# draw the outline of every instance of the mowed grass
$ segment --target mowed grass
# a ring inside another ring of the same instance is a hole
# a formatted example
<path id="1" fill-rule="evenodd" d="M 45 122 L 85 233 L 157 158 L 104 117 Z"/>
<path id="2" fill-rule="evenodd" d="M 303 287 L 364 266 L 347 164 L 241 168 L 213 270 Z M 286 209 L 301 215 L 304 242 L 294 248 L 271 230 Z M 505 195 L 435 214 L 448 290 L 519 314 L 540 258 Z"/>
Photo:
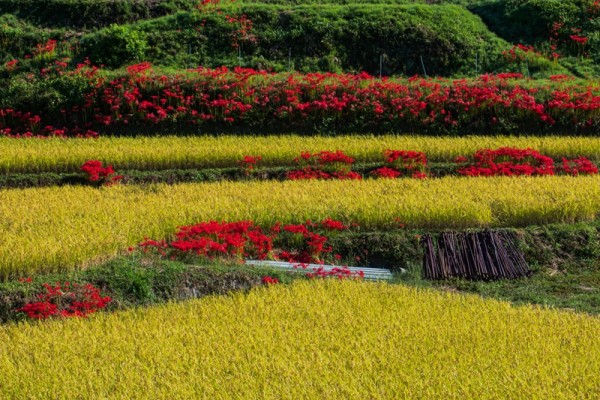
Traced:
<path id="1" fill-rule="evenodd" d="M 600 212 L 600 176 L 564 177 L 531 177 L 463 178 L 449 177 L 433 180 L 296 181 L 240 182 L 225 182 L 196 184 L 104 187 L 99 189 L 88 187 L 64 187 L 6 190 L 0 190 L 0 275 L 3 279 L 31 274 L 72 269 L 99 258 L 114 255 L 148 237 L 156 239 L 164 238 L 173 233 L 177 226 L 212 220 L 227 221 L 252 220 L 261 225 L 270 226 L 279 221 L 286 223 L 321 220 L 327 217 L 358 223 L 364 229 L 398 229 L 401 224 L 407 228 L 440 229 L 497 226 L 522 226 L 538 224 L 595 220 Z"/>
<path id="2" fill-rule="evenodd" d="M 432 162 L 451 162 L 457 155 L 469 155 L 482 148 L 514 147 L 535 149 L 554 158 L 585 156 L 596 161 L 600 161 L 600 137 L 506 137 L 472 136 L 456 138 L 448 137 L 397 136 L 393 135 L 373 136 L 357 135 L 333 137 L 310 137 L 294 135 L 254 137 L 250 136 L 227 136 L 179 137 L 175 136 L 126 138 L 104 137 L 96 139 L 25 139 L 19 140 L 0 138 L 0 172 L 8 173 L 63 172 L 76 172 L 86 160 L 97 159 L 112 164 L 118 169 L 132 169 L 151 170 L 231 167 L 236 165 L 245 155 L 262 156 L 261 165 L 268 166 L 293 165 L 293 159 L 303 151 L 343 150 L 360 162 L 383 162 L 383 151 L 387 149 L 424 151 Z"/>
<path id="3" fill-rule="evenodd" d="M 413 289 L 405 286 L 334 280 L 330 281 L 306 281 L 258 289 L 225 297 L 215 297 L 109 314 L 97 314 L 90 318 L 4 326 L 0 328 L 0 397 L 4 399 L 81 398 L 152 399 L 228 398 L 261 399 L 265 398 L 396 399 L 497 399 L 512 398 L 545 399 L 596 399 L 600 388 L 600 319 L 586 315 L 527 307 L 515 308 L 507 303 L 444 292 Z"/>

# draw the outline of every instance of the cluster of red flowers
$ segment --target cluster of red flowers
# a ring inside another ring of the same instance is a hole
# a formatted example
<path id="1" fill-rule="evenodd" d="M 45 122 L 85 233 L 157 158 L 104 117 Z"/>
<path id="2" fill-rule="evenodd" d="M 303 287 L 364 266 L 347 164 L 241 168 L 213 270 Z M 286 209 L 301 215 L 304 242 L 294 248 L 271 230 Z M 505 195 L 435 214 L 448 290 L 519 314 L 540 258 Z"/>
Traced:
<path id="1" fill-rule="evenodd" d="M 239 163 L 246 175 L 248 175 L 254 170 L 258 163 L 262 160 L 262 156 L 253 156 L 247 155 L 243 157 L 243 158 Z"/>
<path id="2" fill-rule="evenodd" d="M 84 317 L 106 307 L 113 300 L 108 296 L 102 297 L 99 289 L 90 284 L 80 285 L 75 283 L 65 282 L 62 284 L 57 282 L 55 285 L 43 284 L 45 292 L 37 295 L 38 301 L 31 302 L 16 311 L 25 313 L 29 318 L 36 319 L 45 319 L 51 317 Z"/>
<path id="3" fill-rule="evenodd" d="M 85 173 L 88 181 L 98 183 L 105 185 L 109 185 L 114 184 L 119 182 L 123 177 L 122 175 L 116 175 L 116 173 L 111 165 L 104 167 L 102 162 L 98 160 L 88 160 L 81 166 L 80 170 Z"/>
<path id="4" fill-rule="evenodd" d="M 593 175 L 598 174 L 598 167 L 588 159 L 585 157 L 580 157 L 570 160 L 563 158 L 562 161 L 562 168 L 563 172 L 569 175 L 575 175 L 573 176 L 584 174 L 589 175 Z"/>
<path id="5" fill-rule="evenodd" d="M 384 178 L 395 178 L 403 175 L 408 175 L 418 179 L 423 179 L 427 177 L 427 159 L 425 153 L 415 151 L 393 150 L 386 150 L 384 153 L 386 165 L 371 172 L 373 176 Z"/>
<path id="6" fill-rule="evenodd" d="M 283 226 L 283 232 L 296 238 L 301 237 L 302 239 L 297 249 L 290 251 L 280 251 L 276 258 L 286 261 L 297 263 L 323 263 L 326 255 L 332 253 L 333 249 L 328 243 L 328 237 L 321 233 L 315 232 L 318 230 L 323 230 L 331 232 L 336 231 L 342 231 L 350 228 L 340 221 L 336 221 L 328 218 L 319 223 L 315 223 L 308 221 L 303 224 L 294 225 L 292 224 Z M 299 242 L 296 240 L 288 240 L 288 242 Z M 334 255 L 334 258 L 339 258 L 339 256 Z"/>
<path id="7" fill-rule="evenodd" d="M 531 149 L 521 149 L 504 147 L 495 150 L 487 149 L 479 149 L 473 156 L 473 164 L 459 168 L 458 173 L 467 176 L 504 176 L 535 175 L 554 175 L 554 163 L 552 158 L 542 155 L 538 151 Z M 462 163 L 470 161 L 463 157 L 456 159 L 457 163 Z"/>
<path id="8" fill-rule="evenodd" d="M 48 137 L 64 137 L 68 132 L 64 129 L 59 129 L 52 126 L 41 126 L 41 117 L 28 112 L 17 111 L 8 107 L 7 109 L 0 109 L 0 135 L 16 138 L 26 138 L 35 136 Z M 89 131 L 90 132 L 77 134 L 80 136 L 96 137 L 97 133 Z M 17 127 L 15 131 L 11 126 Z"/>
<path id="9" fill-rule="evenodd" d="M 556 75 L 552 75 L 548 78 L 551 80 L 557 82 L 568 80 L 572 80 L 575 79 L 571 76 L 563 74 L 558 74 Z"/>
<path id="10" fill-rule="evenodd" d="M 539 52 L 532 46 L 520 44 L 516 44 L 518 45 L 513 45 L 511 49 L 507 50 L 502 53 L 506 60 L 510 62 L 517 62 L 524 61 L 527 57 L 530 54 L 538 56 L 542 56 L 543 55 Z"/>
<path id="11" fill-rule="evenodd" d="M 12 60 L 5 63 L 5 67 L 8 72 L 10 72 L 14 71 L 17 67 L 18 62 L 17 58 Z"/>
<path id="12" fill-rule="evenodd" d="M 241 67 L 230 71 L 225 67 L 214 69 L 200 68 L 173 76 L 158 75 L 144 63 L 129 68 L 129 75 L 110 80 L 97 74 L 95 69 L 85 64 L 66 74 L 89 80 L 83 103 L 51 113 L 45 113 L 43 118 L 30 110 L 0 110 L 0 134 L 14 137 L 38 135 L 77 136 L 92 136 L 101 128 L 121 129 L 133 125 L 186 125 L 219 128 L 234 126 L 265 129 L 271 127 L 292 130 L 313 130 L 317 126 L 346 131 L 368 130 L 427 131 L 452 131 L 467 127 L 472 132 L 504 127 L 504 121 L 513 129 L 591 129 L 600 126 L 598 89 L 574 83 L 559 90 L 550 84 L 525 87 L 508 81 L 507 76 L 485 75 L 473 80 L 426 79 L 417 77 L 406 80 L 376 79 L 365 73 L 355 75 L 349 74 L 314 73 L 271 74 Z M 49 79 L 51 73 L 35 79 Z"/>
<path id="13" fill-rule="evenodd" d="M 211 259 L 218 257 L 267 259 L 272 258 L 291 262 L 308 263 L 323 263 L 326 256 L 332 253 L 332 247 L 328 245 L 328 238 L 323 232 L 332 232 L 345 230 L 350 228 L 340 221 L 327 218 L 318 223 L 308 221 L 303 224 L 296 224 L 281 225 L 279 222 L 266 231 L 251 221 L 227 222 L 210 221 L 190 226 L 179 227 L 175 240 L 168 242 L 147 239 L 138 245 L 145 253 L 151 249 L 155 250 L 162 256 L 173 258 L 185 256 L 189 254 L 204 257 Z M 295 244 L 295 248 L 286 250 L 281 249 L 275 250 L 274 242 Z M 337 260 L 340 256 L 334 255 L 333 258 Z"/>
<path id="14" fill-rule="evenodd" d="M 211 221 L 194 225 L 180 227 L 176 235 L 176 239 L 168 243 L 163 241 L 146 240 L 138 245 L 146 251 L 151 248 L 158 249 L 162 256 L 169 252 L 172 257 L 185 254 L 193 254 L 211 259 L 217 257 L 249 257 L 264 259 L 271 254 L 273 246 L 273 233 L 263 232 L 261 227 L 255 225 L 252 221 L 222 222 Z"/>
<path id="15" fill-rule="evenodd" d="M 253 22 L 244 14 L 239 16 L 235 15 L 227 15 L 225 20 L 236 28 L 232 32 L 232 47 L 236 48 L 236 49 L 240 47 L 240 43 L 246 42 L 249 43 L 257 43 L 257 38 L 253 31 Z"/>
<path id="16" fill-rule="evenodd" d="M 588 42 L 589 38 L 587 37 L 581 36 L 574 34 L 569 36 L 572 41 L 580 45 L 584 45 Z"/>
<path id="17" fill-rule="evenodd" d="M 329 269 L 321 266 L 317 267 L 311 267 L 309 263 L 303 262 L 294 263 L 293 268 L 296 269 L 310 270 L 313 272 L 307 272 L 306 275 L 309 278 L 332 278 L 344 279 L 349 278 L 360 279 L 364 278 L 364 271 L 360 270 L 358 271 L 354 271 L 350 270 L 347 266 L 336 267 Z"/>
<path id="18" fill-rule="evenodd" d="M 35 49 L 34 50 L 34 55 L 39 56 L 43 56 L 50 55 L 54 53 L 57 45 L 57 41 L 53 39 L 49 39 L 46 43 L 42 44 L 37 44 Z"/>
<path id="19" fill-rule="evenodd" d="M 502 80 L 515 79 L 520 79 L 524 78 L 523 74 L 521 73 L 499 73 L 495 76 L 498 78 Z"/>
<path id="20" fill-rule="evenodd" d="M 457 157 L 455 161 L 459 166 L 458 173 L 462 175 L 471 176 L 531 176 L 554 175 L 556 170 L 553 159 L 538 152 L 532 149 L 522 149 L 505 147 L 493 150 L 489 149 L 479 149 L 472 157 L 472 159 L 462 156 Z M 570 175 L 587 174 L 595 174 L 599 171 L 591 161 L 584 157 L 580 157 L 573 160 L 568 160 L 563 158 L 563 172 Z"/>
<path id="21" fill-rule="evenodd" d="M 328 151 L 322 151 L 317 153 L 303 152 L 294 161 L 303 168 L 298 170 L 294 170 L 287 172 L 286 177 L 291 180 L 320 179 L 345 179 L 358 180 L 363 179 L 361 175 L 355 172 L 351 171 L 351 167 L 354 162 L 353 158 L 345 154 L 343 151 L 338 150 L 334 152 Z"/>
<path id="22" fill-rule="evenodd" d="M 214 6 L 219 5 L 221 1 L 219 0 L 201 0 L 197 7 L 197 8 L 201 10 L 207 7 L 208 6 Z"/>
<path id="23" fill-rule="evenodd" d="M 141 76 L 152 71 L 152 67 L 151 63 L 147 62 L 142 62 L 142 63 L 131 65 L 126 68 L 127 72 L 130 76 Z"/>
<path id="24" fill-rule="evenodd" d="M 336 267 L 330 270 L 326 270 L 322 267 L 319 267 L 312 270 L 314 271 L 306 274 L 310 278 L 328 278 L 332 277 L 340 279 L 349 279 L 347 278 L 356 279 L 360 279 L 364 278 L 364 272 L 361 270 L 356 272 L 352 271 L 347 267 L 343 266 L 344 267 Z"/>
<path id="25" fill-rule="evenodd" d="M 352 171 L 346 172 L 333 172 L 329 173 L 317 168 L 311 167 L 305 167 L 300 170 L 295 170 L 287 172 L 286 177 L 291 180 L 323 179 L 355 180 L 363 179 L 361 175 L 357 173 Z"/>
<path id="26" fill-rule="evenodd" d="M 469 158 L 464 156 L 457 157 L 455 161 L 458 166 L 458 173 L 467 176 L 519 176 L 554 175 L 556 171 L 571 175 L 588 174 L 597 174 L 597 166 L 585 157 L 579 157 L 572 160 L 563 159 L 562 167 L 556 166 L 552 158 L 544 155 L 535 150 L 505 147 L 497 149 L 481 149 Z M 338 150 L 334 152 L 328 151 L 323 151 L 315 153 L 303 152 L 293 161 L 303 166 L 302 169 L 286 172 L 286 178 L 291 180 L 306 179 L 362 179 L 362 175 L 350 170 L 355 159 Z M 385 150 L 384 155 L 385 166 L 370 171 L 370 175 L 379 178 L 396 178 L 402 176 L 408 176 L 418 179 L 428 178 L 428 161 L 425 153 L 416 151 L 396 150 Z M 248 176 L 255 166 L 262 158 L 258 156 L 245 156 L 239 163 Z"/>
<path id="27" fill-rule="evenodd" d="M 598 9 L 595 2 L 586 10 L 590 15 L 586 18 L 583 13 L 580 20 L 574 24 L 572 22 L 568 24 L 565 21 L 564 17 L 560 17 L 558 21 L 554 22 L 551 27 L 549 41 L 551 50 L 554 51 L 560 46 L 563 50 L 570 51 L 572 55 L 574 47 L 577 56 L 588 56 L 588 54 L 583 51 L 590 38 L 583 35 L 583 27 L 587 25 L 588 27 L 586 30 L 590 28 L 589 24 L 596 16 Z M 557 52 L 553 52 L 553 58 L 556 59 Z"/>
<path id="28" fill-rule="evenodd" d="M 233 48 L 239 48 L 241 43 L 247 43 L 252 44 L 257 42 L 257 38 L 253 31 L 253 21 L 245 14 L 238 15 L 236 14 L 224 14 L 225 9 L 221 7 L 221 3 L 232 3 L 236 0 L 223 1 L 219 0 L 201 0 L 196 8 L 204 13 L 209 13 L 215 15 L 224 15 L 225 21 L 233 27 L 231 34 L 231 44 Z M 206 20 L 203 20 L 199 27 L 204 28 Z"/>
<path id="29" fill-rule="evenodd" d="M 262 279 L 262 283 L 266 285 L 271 285 L 278 284 L 279 282 L 278 278 L 274 278 L 270 276 L 264 276 Z"/>
<path id="30" fill-rule="evenodd" d="M 251 221 L 231 222 L 217 222 L 213 221 L 179 228 L 174 241 L 169 242 L 165 241 L 146 240 L 138 245 L 145 253 L 151 249 L 155 250 L 163 257 L 175 258 L 191 254 L 212 259 L 216 257 L 228 257 L 241 258 L 245 257 L 262 259 L 269 258 L 293 263 L 295 268 L 312 269 L 306 275 L 311 278 L 319 278 L 336 277 L 340 279 L 349 278 L 364 278 L 364 271 L 352 271 L 346 267 L 338 267 L 328 270 L 322 267 L 312 267 L 308 264 L 323 264 L 327 261 L 335 262 L 341 259 L 340 254 L 333 254 L 333 249 L 328 243 L 329 238 L 324 235 L 349 229 L 351 227 L 340 221 L 327 218 L 317 223 L 309 221 L 302 224 L 292 224 L 284 225 L 277 223 L 265 232 Z M 266 276 L 262 278 L 263 284 L 270 285 L 280 283 L 277 278 Z M 284 250 L 273 244 L 277 242 L 287 245 L 293 244 L 293 249 Z"/>
<path id="31" fill-rule="evenodd" d="M 401 176 L 402 174 L 401 172 L 393 168 L 385 167 L 381 167 L 370 172 L 371 175 L 375 177 L 382 178 L 396 178 Z"/>

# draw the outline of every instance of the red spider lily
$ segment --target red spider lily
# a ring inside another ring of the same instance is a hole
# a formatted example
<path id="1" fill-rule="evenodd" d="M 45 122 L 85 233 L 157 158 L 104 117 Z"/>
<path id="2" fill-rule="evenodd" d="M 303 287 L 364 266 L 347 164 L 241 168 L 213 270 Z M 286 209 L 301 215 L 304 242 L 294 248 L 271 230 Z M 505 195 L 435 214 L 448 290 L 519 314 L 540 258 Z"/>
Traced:
<path id="1" fill-rule="evenodd" d="M 340 279 L 360 279 L 364 278 L 364 271 L 359 271 L 355 272 L 351 270 L 344 266 L 345 267 L 337 267 L 330 270 L 326 270 L 322 267 L 317 268 L 313 269 L 314 272 L 307 273 L 308 278 L 327 278 L 332 277 Z"/>
<path id="2" fill-rule="evenodd" d="M 398 150 L 386 150 L 384 153 L 385 161 L 388 165 L 388 169 L 383 169 L 377 170 L 376 174 L 386 174 L 391 178 L 395 173 L 391 171 L 396 171 L 401 174 L 409 174 L 416 178 L 422 179 L 427 177 L 427 160 L 426 155 L 422 152 Z"/>
<path id="3" fill-rule="evenodd" d="M 563 158 L 562 161 L 562 170 L 567 174 L 576 176 L 577 175 L 593 175 L 598 174 L 598 167 L 588 159 L 585 157 L 581 157 L 570 160 Z"/>
<path id="4" fill-rule="evenodd" d="M 387 163 L 397 166 L 399 168 L 412 170 L 417 169 L 421 169 L 427 165 L 427 160 L 425 154 L 422 152 L 411 151 L 395 150 L 386 150 L 384 153 L 385 158 Z"/>
<path id="5" fill-rule="evenodd" d="M 124 177 L 120 175 L 117 175 L 111 165 L 104 167 L 102 162 L 98 160 L 88 160 L 82 166 L 80 170 L 86 173 L 88 181 L 93 182 L 97 182 L 101 183 L 105 185 L 109 185 L 117 183 Z"/>
<path id="6" fill-rule="evenodd" d="M 572 80 L 573 78 L 574 77 L 567 75 L 563 74 L 559 74 L 557 75 L 552 75 L 548 78 L 551 80 L 557 82 L 557 81 Z"/>
<path id="7" fill-rule="evenodd" d="M 278 284 L 279 282 L 278 278 L 274 278 L 270 276 L 264 276 L 262 279 L 262 283 L 266 285 L 271 285 Z"/>
<path id="8" fill-rule="evenodd" d="M 85 317 L 93 313 L 106 307 L 112 300 L 109 296 L 102 297 L 99 289 L 90 284 L 80 285 L 75 283 L 65 282 L 62 284 L 57 282 L 55 285 L 43 284 L 45 291 L 37 295 L 38 301 L 31 302 L 15 311 L 25 313 L 29 318 L 36 319 L 45 319 L 51 317 Z"/>
<path id="9" fill-rule="evenodd" d="M 532 46 L 520 44 L 513 45 L 511 49 L 504 51 L 502 53 L 506 60 L 512 62 L 518 62 L 523 61 L 527 58 L 528 54 L 532 54 L 537 56 L 541 56 L 543 55 L 539 52 Z"/>
<path id="10" fill-rule="evenodd" d="M 569 36 L 572 41 L 580 45 L 584 45 L 588 42 L 589 38 L 587 37 L 576 35 L 571 35 Z"/>
<path id="11" fill-rule="evenodd" d="M 473 164 L 459 168 L 458 173 L 467 176 L 489 176 L 550 175 L 555 175 L 554 164 L 552 159 L 539 153 L 538 151 L 531 149 L 521 149 L 504 147 L 495 150 L 487 149 L 478 150 L 473 157 Z M 465 159 L 460 157 L 461 162 Z"/>
<path id="12" fill-rule="evenodd" d="M 6 62 L 5 65 L 6 70 L 10 72 L 14 71 L 17 67 L 18 61 L 17 59 L 13 59 L 13 60 Z"/>
<path id="13" fill-rule="evenodd" d="M 46 43 L 42 44 L 37 44 L 35 49 L 34 50 L 34 55 L 40 56 L 45 55 L 49 55 L 55 52 L 57 41 L 53 39 L 49 39 Z"/>
<path id="14" fill-rule="evenodd" d="M 11 137 L 56 136 L 95 137 L 100 128 L 110 127 L 117 130 L 126 126 L 168 125 L 179 124 L 210 129 L 232 126 L 248 128 L 283 127 L 287 129 L 310 129 L 327 119 L 334 127 L 346 130 L 404 130 L 411 128 L 439 131 L 503 129 L 506 120 L 512 127 L 541 130 L 554 129 L 571 129 L 594 130 L 600 125 L 598 89 L 573 83 L 561 88 L 541 86 L 528 88 L 506 82 L 518 75 L 485 75 L 473 80 L 424 79 L 416 77 L 405 80 L 380 80 L 364 75 L 322 73 L 277 75 L 245 68 L 200 68 L 169 76 L 158 74 L 145 62 L 130 67 L 130 74 L 112 79 L 98 76 L 96 68 L 87 63 L 80 64 L 76 69 L 68 72 L 60 61 L 45 69 L 45 74 L 31 79 L 51 79 L 59 73 L 86 80 L 88 86 L 82 104 L 60 110 L 60 113 L 39 115 L 33 110 L 0 109 L 0 134 Z M 323 154 L 322 161 L 326 167 L 331 160 L 341 165 L 350 165 L 343 156 L 330 160 Z M 517 46 L 516 51 L 530 53 L 532 49 Z M 316 158 L 306 165 L 317 167 L 319 163 Z"/>
<path id="15" fill-rule="evenodd" d="M 372 171 L 369 173 L 372 175 L 379 178 L 396 178 L 402 175 L 402 173 L 394 168 L 383 167 Z"/>
<path id="16" fill-rule="evenodd" d="M 255 168 L 258 163 L 262 160 L 262 156 L 251 156 L 247 155 L 243 157 L 243 158 L 239 163 L 246 175 L 249 175 Z"/>
<path id="17" fill-rule="evenodd" d="M 342 151 L 338 150 L 334 152 L 328 151 L 322 151 L 317 153 L 301 152 L 300 156 L 294 159 L 296 163 L 305 166 L 300 170 L 293 170 L 286 173 L 287 179 L 295 180 L 306 179 L 349 179 L 353 180 L 362 179 L 360 174 L 351 171 L 351 167 L 355 159 L 347 155 Z"/>
<path id="18" fill-rule="evenodd" d="M 331 231 L 340 231 L 347 230 L 349 227 L 345 225 L 342 221 L 334 220 L 328 217 L 321 222 L 321 226 L 325 229 Z"/>
<path id="19" fill-rule="evenodd" d="M 235 27 L 231 34 L 232 40 L 231 45 L 235 48 L 239 48 L 241 42 L 255 43 L 257 42 L 257 38 L 253 31 L 253 23 L 244 13 L 240 16 L 232 15 L 226 15 L 226 21 Z"/>
<path id="20" fill-rule="evenodd" d="M 361 180 L 363 176 L 356 172 L 350 171 L 347 172 L 334 172 L 330 174 L 330 175 L 332 179 L 345 180 Z"/>
<path id="21" fill-rule="evenodd" d="M 247 257 L 260 259 L 273 258 L 293 262 L 304 262 L 308 263 L 323 262 L 323 256 L 332 254 L 332 248 L 328 243 L 328 237 L 322 233 L 346 230 L 351 228 L 342 222 L 328 218 L 318 223 L 307 221 L 302 224 L 290 224 L 281 226 L 279 222 L 266 231 L 255 225 L 252 221 L 224 222 L 211 221 L 189 226 L 180 227 L 172 241 L 146 239 L 138 245 L 143 252 L 154 251 L 164 257 L 174 258 L 192 255 L 212 259 L 218 257 L 239 259 Z M 285 236 L 296 238 L 290 241 L 296 243 L 297 247 L 293 249 L 274 251 L 274 240 L 282 241 Z"/>
<path id="22" fill-rule="evenodd" d="M 417 179 L 424 179 L 428 178 L 428 175 L 426 173 L 417 171 L 412 174 L 412 178 Z"/>
<path id="23" fill-rule="evenodd" d="M 176 240 L 170 242 L 146 240 L 138 245 L 146 251 L 151 248 L 157 249 L 162 256 L 173 255 L 181 255 L 189 253 L 208 258 L 223 257 L 252 257 L 265 260 L 270 254 L 273 247 L 273 237 L 264 233 L 261 228 L 250 221 L 230 222 L 221 222 L 211 221 L 195 225 L 180 227 L 176 235 Z"/>
<path id="24" fill-rule="evenodd" d="M 523 78 L 523 74 L 519 73 L 498 73 L 497 76 L 500 79 L 521 79 Z"/>
<path id="25" fill-rule="evenodd" d="M 295 162 L 301 164 L 309 164 L 317 166 L 331 166 L 331 165 L 339 167 L 346 165 L 352 165 L 355 160 L 351 157 L 347 155 L 341 150 L 336 150 L 335 152 L 329 151 L 322 151 L 317 153 L 301 152 L 300 156 L 294 159 Z"/>
<path id="26" fill-rule="evenodd" d="M 127 67 L 126 69 L 129 75 L 134 76 L 142 75 L 143 74 L 152 70 L 152 65 L 148 62 L 143 62 L 141 63 L 132 65 Z"/>

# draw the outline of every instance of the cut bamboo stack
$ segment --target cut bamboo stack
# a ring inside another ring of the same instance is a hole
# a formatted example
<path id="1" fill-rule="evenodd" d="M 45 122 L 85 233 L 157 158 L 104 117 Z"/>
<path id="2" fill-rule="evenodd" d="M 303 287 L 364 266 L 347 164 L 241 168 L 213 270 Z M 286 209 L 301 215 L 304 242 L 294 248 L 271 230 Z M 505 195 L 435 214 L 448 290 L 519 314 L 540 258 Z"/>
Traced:
<path id="1" fill-rule="evenodd" d="M 528 276 L 530 272 L 524 257 L 515 244 L 516 238 L 508 232 L 497 232 L 489 231 L 467 233 L 447 232 L 440 234 L 436 242 L 431 235 L 424 235 L 422 239 L 424 249 L 423 268 L 425 279 L 434 279 L 463 278 L 477 280 L 512 279 Z"/>

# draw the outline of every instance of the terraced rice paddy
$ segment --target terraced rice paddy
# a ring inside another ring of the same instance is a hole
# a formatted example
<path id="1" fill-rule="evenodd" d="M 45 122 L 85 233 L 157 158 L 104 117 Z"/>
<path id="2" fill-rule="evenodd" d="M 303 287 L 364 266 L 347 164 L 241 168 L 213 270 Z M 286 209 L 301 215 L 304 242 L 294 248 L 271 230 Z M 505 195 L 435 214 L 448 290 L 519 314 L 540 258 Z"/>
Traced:
<path id="1" fill-rule="evenodd" d="M 600 139 L 593 137 L 542 137 L 470 136 L 466 137 L 400 136 L 391 135 L 375 136 L 358 135 L 333 137 L 310 137 L 294 135 L 257 137 L 251 136 L 179 137 L 174 136 L 125 138 L 103 137 L 94 140 L 80 139 L 32 139 L 22 140 L 0 139 L 0 172 L 41 172 L 45 171 L 68 172 L 79 171 L 80 166 L 89 159 L 98 159 L 114 165 L 116 169 L 144 169 L 153 170 L 184 168 L 204 168 L 235 167 L 245 155 L 262 156 L 261 166 L 293 165 L 293 160 L 303 151 L 313 152 L 342 150 L 360 162 L 382 162 L 385 149 L 423 151 L 432 162 L 452 162 L 456 156 L 473 154 L 477 149 L 504 147 L 531 148 L 556 159 L 585 156 L 593 160 L 600 160 Z"/>
<path id="2" fill-rule="evenodd" d="M 541 399 L 600 399 L 600 97 L 600 0 L 531 1 L 479 0 L 201 0 L 0 0 L 0 400 L 7 399 Z M 367 266 L 385 268 L 388 283 L 362 281 Z M 279 262 L 286 270 L 241 263 L 245 258 Z"/>
<path id="3" fill-rule="evenodd" d="M 30 323 L 0 328 L 0 372 L 3 378 L 0 393 L 1 398 L 100 398 L 265 398 L 476 398 L 480 399 L 519 398 L 524 394 L 533 399 L 594 399 L 600 388 L 600 341 L 600 320 L 584 315 L 525 307 L 515 308 L 506 303 L 447 293 L 411 289 L 383 284 L 329 281 L 297 283 L 291 286 L 272 287 L 230 297 L 215 297 L 148 309 L 141 309 L 109 315 L 98 315 L 88 320 L 72 320 L 41 324 Z"/>
<path id="4" fill-rule="evenodd" d="M 437 229 L 500 226 L 513 226 L 594 220 L 600 212 L 600 178 L 596 176 L 566 177 L 547 177 L 446 178 L 430 180 L 298 181 L 276 182 L 230 182 L 197 184 L 107 187 L 99 189 L 87 187 L 66 187 L 0 191 L 0 247 L 1 271 L 3 277 L 29 273 L 73 268 L 100 257 L 110 256 L 140 241 L 145 237 L 160 238 L 172 233 L 177 226 L 211 220 L 252 220 L 259 224 L 272 225 L 278 221 L 295 223 L 329 217 L 357 223 L 367 229 L 397 229 L 400 222 L 406 227 Z"/>

